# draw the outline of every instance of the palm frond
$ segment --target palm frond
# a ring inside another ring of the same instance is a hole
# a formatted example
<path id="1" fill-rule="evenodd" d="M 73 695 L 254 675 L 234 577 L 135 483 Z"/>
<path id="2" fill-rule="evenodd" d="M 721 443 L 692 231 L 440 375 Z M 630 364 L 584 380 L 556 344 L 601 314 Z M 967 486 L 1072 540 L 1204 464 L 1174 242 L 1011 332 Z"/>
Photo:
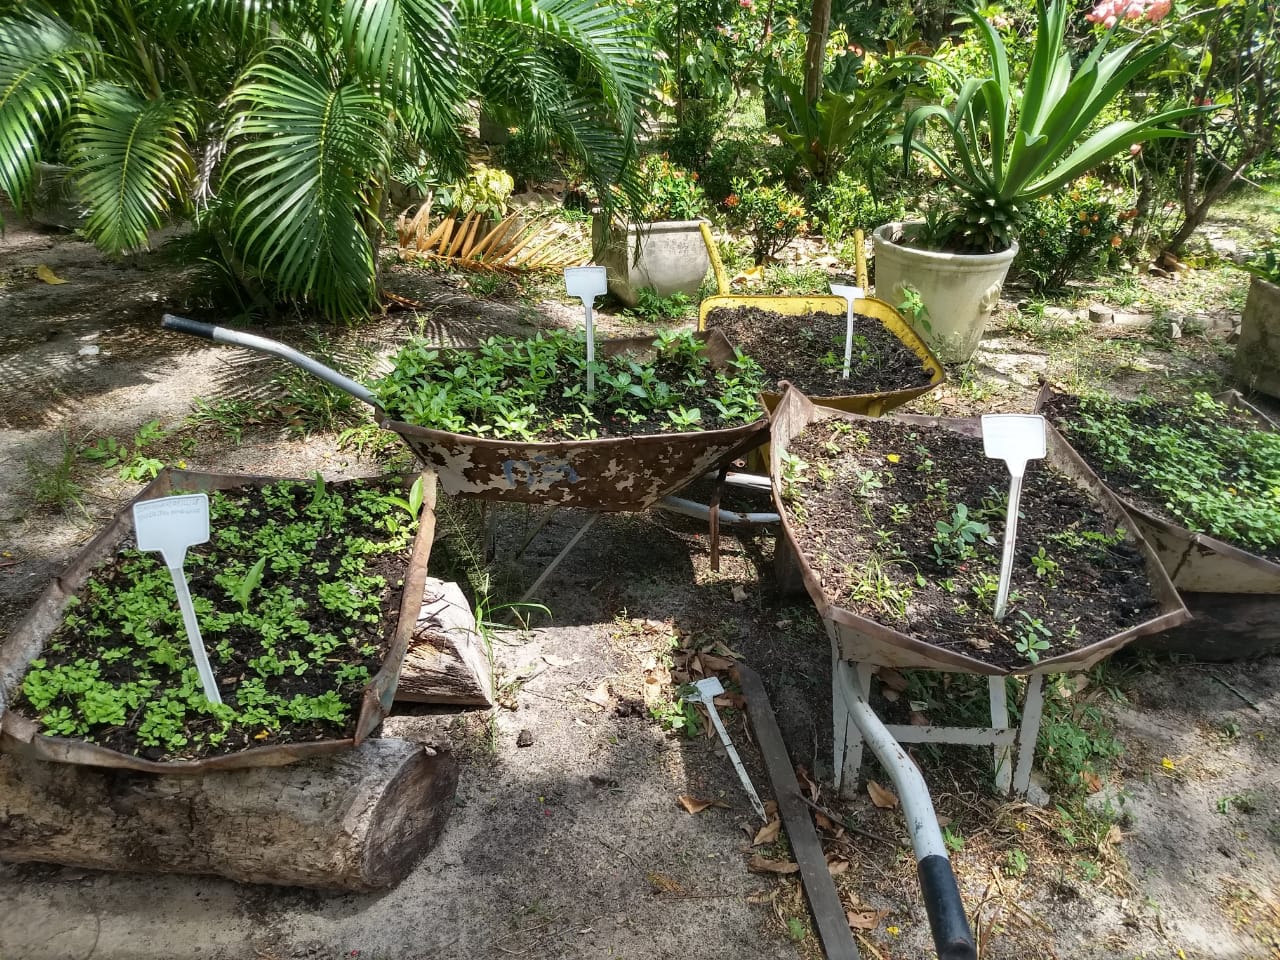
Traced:
<path id="1" fill-rule="evenodd" d="M 149 230 L 160 227 L 165 215 L 186 196 L 192 165 L 188 142 L 193 133 L 190 112 L 184 103 L 163 98 L 148 101 L 129 90 L 103 82 L 91 85 L 81 99 L 69 133 L 73 174 L 90 211 L 84 230 L 102 248 L 116 253 L 145 246 Z"/>
<path id="2" fill-rule="evenodd" d="M 369 210 L 371 186 L 385 177 L 392 138 L 385 104 L 359 84 L 334 76 L 314 52 L 302 46 L 280 42 L 250 68 L 233 96 L 232 147 L 226 162 L 226 184 L 233 193 L 233 245 L 246 264 L 271 283 L 277 296 L 312 301 L 326 315 L 336 318 L 364 314 L 372 302 L 375 271 L 374 251 L 364 224 L 377 212 Z"/>
<path id="3" fill-rule="evenodd" d="M 35 163 L 40 159 L 42 144 L 51 138 L 87 81 L 99 49 L 93 40 L 80 34 L 63 21 L 34 11 L 0 18 L 0 188 L 20 211 L 29 191 Z"/>

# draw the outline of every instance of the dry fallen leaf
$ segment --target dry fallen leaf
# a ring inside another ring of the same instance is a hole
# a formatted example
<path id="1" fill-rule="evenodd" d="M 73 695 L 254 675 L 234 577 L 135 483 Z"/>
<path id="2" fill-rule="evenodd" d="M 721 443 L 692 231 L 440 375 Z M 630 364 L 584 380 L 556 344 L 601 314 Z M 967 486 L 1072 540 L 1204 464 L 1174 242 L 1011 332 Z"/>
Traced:
<path id="1" fill-rule="evenodd" d="M 778 806 L 776 800 L 767 800 L 764 805 L 766 817 L 770 819 L 777 817 L 778 813 Z"/>
<path id="2" fill-rule="evenodd" d="M 647 875 L 647 879 L 653 891 L 657 893 L 684 894 L 685 890 L 679 882 L 672 878 L 664 874 L 654 872 Z"/>
<path id="3" fill-rule="evenodd" d="M 832 858 L 827 864 L 831 876 L 838 876 L 848 871 L 850 867 L 850 863 L 847 860 L 838 858 Z"/>
<path id="4" fill-rule="evenodd" d="M 733 602 L 738 603 L 745 601 L 748 596 L 748 594 L 745 588 L 739 585 L 733 585 L 731 592 Z"/>
<path id="5" fill-rule="evenodd" d="M 778 839 L 782 823 L 780 819 L 774 819 L 759 829 L 752 842 L 753 847 L 772 843 Z"/>
<path id="6" fill-rule="evenodd" d="M 607 682 L 602 681 L 595 691 L 585 697 L 587 701 L 602 709 L 606 709 L 610 707 L 611 701 Z"/>
<path id="7" fill-rule="evenodd" d="M 68 282 L 64 279 L 58 277 L 51 268 L 43 264 L 37 265 L 36 274 L 38 279 L 49 285 L 56 285 Z"/>
<path id="8" fill-rule="evenodd" d="M 886 913 L 865 907 L 847 911 L 846 916 L 851 928 L 857 930 L 874 930 Z"/>
<path id="9" fill-rule="evenodd" d="M 882 689 L 881 694 L 887 702 L 894 703 L 898 701 L 901 695 L 899 692 L 887 687 Z"/>
<path id="10" fill-rule="evenodd" d="M 727 658 L 704 652 L 699 655 L 704 669 L 708 671 L 724 671 L 731 670 L 735 665 L 735 661 Z"/>
<path id="11" fill-rule="evenodd" d="M 688 813 L 693 814 L 699 813 L 713 805 L 712 801 L 694 797 L 689 795 L 680 795 L 677 799 L 680 804 L 685 808 Z"/>
<path id="12" fill-rule="evenodd" d="M 899 804 L 899 800 L 895 793 L 873 780 L 867 784 L 868 793 L 874 805 L 882 809 L 896 809 Z"/>
<path id="13" fill-rule="evenodd" d="M 791 874 L 798 872 L 800 868 L 796 862 L 771 860 L 755 854 L 749 861 L 748 867 L 751 872 L 762 873 Z"/>
<path id="14" fill-rule="evenodd" d="M 909 717 L 909 721 L 911 725 L 920 726 L 928 726 L 930 722 L 927 716 L 917 711 L 912 711 Z"/>
<path id="15" fill-rule="evenodd" d="M 1081 780 L 1085 786 L 1089 793 L 1097 793 L 1102 787 L 1102 782 L 1100 777 L 1095 773 L 1091 771 L 1081 771 L 1080 776 Z"/>
<path id="16" fill-rule="evenodd" d="M 905 691 L 908 686 L 908 680 L 902 673 L 895 669 L 883 666 L 879 668 L 878 675 L 881 681 L 887 688 L 899 693 Z"/>
<path id="17" fill-rule="evenodd" d="M 811 777 L 806 766 L 801 765 L 797 769 L 797 778 L 802 788 L 808 792 L 810 801 L 816 802 L 818 798 L 820 790 L 819 785 Z"/>

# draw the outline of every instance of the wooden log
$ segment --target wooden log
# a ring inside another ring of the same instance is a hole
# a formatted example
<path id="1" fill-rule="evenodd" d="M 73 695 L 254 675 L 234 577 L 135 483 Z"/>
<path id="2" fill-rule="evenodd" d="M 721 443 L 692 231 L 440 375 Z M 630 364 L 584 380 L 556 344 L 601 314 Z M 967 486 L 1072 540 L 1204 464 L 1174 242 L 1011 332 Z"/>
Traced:
<path id="1" fill-rule="evenodd" d="M 436 842 L 453 807 L 459 767 L 451 754 L 401 740 L 372 739 L 353 750 L 272 768 L 252 768 L 178 778 L 39 761 L 8 754 L 0 755 L 0 859 L 16 862 L 34 861 L 114 871 L 210 874 L 248 883 L 291 885 L 348 891 L 366 891 L 390 886 L 401 880 Z"/>
<path id="2" fill-rule="evenodd" d="M 424 589 L 423 603 L 401 671 L 395 698 L 399 701 L 488 707 L 492 705 L 492 674 L 484 638 L 480 633 L 468 602 L 457 584 L 428 577 Z"/>

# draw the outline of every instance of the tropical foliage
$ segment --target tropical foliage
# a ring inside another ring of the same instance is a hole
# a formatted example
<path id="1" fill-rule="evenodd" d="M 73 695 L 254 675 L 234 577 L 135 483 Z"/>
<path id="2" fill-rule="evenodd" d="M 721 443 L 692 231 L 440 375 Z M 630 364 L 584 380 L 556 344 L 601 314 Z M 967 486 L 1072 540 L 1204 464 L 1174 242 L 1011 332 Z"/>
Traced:
<path id="1" fill-rule="evenodd" d="M 224 257 L 238 276 L 259 286 L 268 299 L 299 302 L 333 318 L 360 315 L 374 302 L 377 248 L 391 171 L 403 156 L 424 157 L 442 175 L 460 175 L 466 166 L 460 130 L 469 99 L 480 98 L 512 112 L 584 162 L 587 175 L 601 186 L 623 180 L 633 147 L 638 104 L 650 89 L 650 58 L 642 35 L 618 7 L 582 0 L 68 0 L 48 4 L 0 0 L 0 187 L 20 210 L 29 197 L 37 161 L 56 158 L 66 161 L 91 211 L 84 231 L 104 249 L 119 253 L 146 245 L 148 233 L 170 217 L 190 213 L 217 237 Z"/>
<path id="2" fill-rule="evenodd" d="M 1122 151 L 1148 140 L 1188 136 L 1176 124 L 1213 107 L 1173 107 L 1139 119 L 1115 119 L 1098 126 L 1114 99 L 1164 55 L 1167 43 L 1144 46 L 1142 37 L 1108 50 L 1117 28 L 1111 25 L 1075 70 L 1065 43 L 1067 3 L 1036 1 L 1038 25 L 1030 64 L 1022 83 L 1016 82 L 1001 35 L 982 15 L 969 11 L 990 67 L 987 76 L 964 77 L 936 58 L 920 58 L 946 71 L 954 100 L 948 105 L 929 104 L 916 109 L 907 119 L 902 134 L 892 141 L 901 144 L 906 167 L 916 152 L 935 165 L 950 186 L 957 208 L 947 224 L 947 246 L 967 252 L 992 252 L 1008 248 L 1031 200 L 1060 188 Z M 924 126 L 935 117 L 943 127 L 951 150 L 947 153 L 922 136 Z"/>

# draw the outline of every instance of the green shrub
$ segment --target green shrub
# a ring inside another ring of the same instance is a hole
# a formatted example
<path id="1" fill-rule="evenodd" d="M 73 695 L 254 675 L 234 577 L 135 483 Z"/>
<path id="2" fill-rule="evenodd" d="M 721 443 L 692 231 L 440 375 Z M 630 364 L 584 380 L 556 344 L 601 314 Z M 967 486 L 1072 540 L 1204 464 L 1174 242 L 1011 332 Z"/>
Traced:
<path id="1" fill-rule="evenodd" d="M 700 168 L 708 158 L 727 119 L 728 110 L 722 102 L 716 99 L 698 99 L 688 98 L 683 101 L 683 107 L 674 130 L 667 141 L 667 154 L 677 164 L 695 170 Z"/>
<path id="2" fill-rule="evenodd" d="M 730 139 L 718 143 L 700 169 L 701 181 L 704 191 L 713 203 L 720 204 L 734 191 L 732 182 L 744 170 L 768 170 L 773 172 L 779 181 L 785 181 L 796 168 L 796 156 L 788 147 L 757 141 L 734 140 Z"/>
<path id="3" fill-rule="evenodd" d="M 528 190 L 555 177 L 557 170 L 550 147 L 547 142 L 524 128 L 519 128 L 497 152 L 499 162 L 522 190 Z"/>
<path id="4" fill-rule="evenodd" d="M 650 155 L 641 161 L 640 173 L 647 201 L 640 213 L 640 220 L 647 222 L 699 219 L 706 211 L 706 198 L 698 182 L 698 174 L 672 163 L 664 156 Z"/>
<path id="5" fill-rule="evenodd" d="M 730 224 L 750 235 L 753 243 L 753 258 L 758 265 L 776 254 L 794 238 L 808 232 L 808 217 L 802 198 L 780 185 L 765 185 L 760 182 L 762 176 L 757 172 L 749 178 L 737 178 L 732 181 L 733 191 L 724 202 Z"/>
<path id="6" fill-rule="evenodd" d="M 1274 284 L 1280 284 L 1280 230 L 1273 234 L 1271 239 L 1263 242 L 1250 260 L 1245 263 L 1244 268 L 1253 275 Z"/>
<path id="7" fill-rule="evenodd" d="M 905 218 L 905 203 L 897 193 L 877 199 L 869 188 L 847 172 L 842 172 L 830 183 L 811 182 L 806 189 L 809 207 L 816 218 L 823 223 L 823 236 L 834 245 L 851 236 L 859 227 L 868 233 L 882 224 Z"/>
<path id="8" fill-rule="evenodd" d="M 1059 289 L 1072 279 L 1095 275 L 1119 263 L 1125 242 L 1122 232 L 1123 224 L 1130 216 L 1131 200 L 1123 188 L 1110 187 L 1095 178 L 1084 177 L 1060 192 L 1037 199 L 1030 204 L 1027 218 L 1019 233 L 1020 252 L 1014 263 L 1014 270 L 1037 291 Z"/>

